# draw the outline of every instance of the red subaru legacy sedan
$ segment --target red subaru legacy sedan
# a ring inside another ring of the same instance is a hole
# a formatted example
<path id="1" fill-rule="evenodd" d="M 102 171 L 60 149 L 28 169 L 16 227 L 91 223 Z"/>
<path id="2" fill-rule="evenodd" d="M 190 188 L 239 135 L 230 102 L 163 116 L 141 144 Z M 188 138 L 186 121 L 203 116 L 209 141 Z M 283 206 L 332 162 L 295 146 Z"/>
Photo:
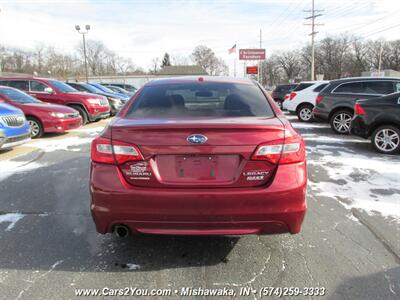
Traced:
<path id="1" fill-rule="evenodd" d="M 256 82 L 230 78 L 210 77 L 162 79 L 151 81 L 139 90 L 104 131 L 92 144 L 90 185 L 91 193 L 91 211 L 98 233 L 116 232 L 120 237 L 133 233 L 198 235 L 224 235 L 290 233 L 294 234 L 300 231 L 306 210 L 306 187 L 307 179 L 304 142 L 300 135 L 294 130 L 272 99 Z"/>

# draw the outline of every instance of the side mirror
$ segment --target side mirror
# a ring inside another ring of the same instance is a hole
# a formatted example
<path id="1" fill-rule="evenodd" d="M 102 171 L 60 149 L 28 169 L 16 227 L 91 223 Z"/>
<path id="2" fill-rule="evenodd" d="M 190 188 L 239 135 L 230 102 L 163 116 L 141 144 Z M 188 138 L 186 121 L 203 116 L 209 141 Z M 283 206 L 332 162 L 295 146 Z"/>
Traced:
<path id="1" fill-rule="evenodd" d="M 45 92 L 49 94 L 54 94 L 55 93 L 53 89 L 51 87 L 47 87 L 44 89 L 44 93 Z"/>

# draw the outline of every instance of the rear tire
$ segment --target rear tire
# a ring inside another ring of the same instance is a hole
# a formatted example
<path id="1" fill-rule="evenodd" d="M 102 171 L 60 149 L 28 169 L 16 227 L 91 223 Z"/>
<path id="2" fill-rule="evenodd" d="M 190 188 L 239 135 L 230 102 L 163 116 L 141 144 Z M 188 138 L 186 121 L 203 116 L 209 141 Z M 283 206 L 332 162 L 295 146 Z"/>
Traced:
<path id="1" fill-rule="evenodd" d="M 304 104 L 300 106 L 300 107 L 297 111 L 297 115 L 298 119 L 302 122 L 312 122 L 313 120 L 312 112 L 313 106 L 314 105 L 308 104 Z"/>
<path id="2" fill-rule="evenodd" d="M 41 123 L 37 118 L 33 117 L 27 117 L 27 120 L 31 128 L 31 138 L 33 139 L 42 137 L 44 132 L 43 129 L 43 127 Z"/>
<path id="3" fill-rule="evenodd" d="M 88 123 L 88 116 L 86 112 L 82 107 L 78 106 L 70 106 L 74 109 L 78 111 L 82 119 L 82 125 L 84 125 Z"/>
<path id="4" fill-rule="evenodd" d="M 376 129 L 373 133 L 371 139 L 373 145 L 376 150 L 381 153 L 388 154 L 395 154 L 400 152 L 400 129 L 396 127 L 389 125 L 385 125 Z"/>
<path id="5" fill-rule="evenodd" d="M 339 110 L 332 115 L 330 119 L 330 125 L 333 131 L 338 134 L 349 134 L 350 125 L 353 114 L 351 111 L 347 110 Z"/>

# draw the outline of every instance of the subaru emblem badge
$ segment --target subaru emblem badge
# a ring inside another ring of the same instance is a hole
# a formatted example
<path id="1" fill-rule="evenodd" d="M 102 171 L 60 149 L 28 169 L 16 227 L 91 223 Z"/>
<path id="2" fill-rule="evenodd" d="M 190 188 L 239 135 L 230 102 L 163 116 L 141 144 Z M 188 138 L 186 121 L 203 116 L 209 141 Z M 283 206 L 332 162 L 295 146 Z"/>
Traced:
<path id="1" fill-rule="evenodd" d="M 207 141 L 207 137 L 201 134 L 194 134 L 187 137 L 187 141 L 192 144 L 202 144 L 206 142 Z"/>

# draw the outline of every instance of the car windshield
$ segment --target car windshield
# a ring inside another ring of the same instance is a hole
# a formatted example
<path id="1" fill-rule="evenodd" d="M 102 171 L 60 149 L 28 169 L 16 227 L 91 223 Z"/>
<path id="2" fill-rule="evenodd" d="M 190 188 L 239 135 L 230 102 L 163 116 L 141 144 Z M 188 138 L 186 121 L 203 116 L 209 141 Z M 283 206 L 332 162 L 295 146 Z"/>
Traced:
<path id="1" fill-rule="evenodd" d="M 313 85 L 315 83 L 300 83 L 297 87 L 293 89 L 294 92 L 299 91 L 300 91 Z"/>
<path id="2" fill-rule="evenodd" d="M 15 103 L 25 104 L 28 103 L 40 103 L 42 102 L 33 97 L 21 91 L 9 88 L 0 88 L 0 96 L 3 95 L 9 99 L 11 101 Z"/>
<path id="3" fill-rule="evenodd" d="M 194 83 L 159 85 L 152 85 L 145 87 L 128 111 L 128 117 L 155 117 L 163 116 L 186 117 L 196 116 L 197 117 L 244 117 L 257 116 L 270 117 L 274 115 L 272 110 L 265 96 L 257 86 L 248 84 L 224 83 L 208 83 Z"/>
<path id="4" fill-rule="evenodd" d="M 103 92 L 110 93 L 114 93 L 113 91 L 106 87 L 99 84 L 91 84 L 91 85 L 100 90 Z"/>
<path id="5" fill-rule="evenodd" d="M 49 83 L 51 85 L 58 90 L 65 93 L 77 92 L 77 90 L 69 85 L 57 80 L 50 80 Z"/>

